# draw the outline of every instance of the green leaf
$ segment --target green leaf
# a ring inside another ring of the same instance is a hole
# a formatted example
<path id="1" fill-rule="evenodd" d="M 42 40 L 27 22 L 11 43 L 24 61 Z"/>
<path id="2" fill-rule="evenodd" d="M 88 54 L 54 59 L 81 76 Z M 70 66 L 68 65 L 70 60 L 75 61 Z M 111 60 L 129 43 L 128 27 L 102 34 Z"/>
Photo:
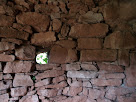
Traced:
<path id="1" fill-rule="evenodd" d="M 42 55 L 39 57 L 42 58 L 44 56 Z"/>

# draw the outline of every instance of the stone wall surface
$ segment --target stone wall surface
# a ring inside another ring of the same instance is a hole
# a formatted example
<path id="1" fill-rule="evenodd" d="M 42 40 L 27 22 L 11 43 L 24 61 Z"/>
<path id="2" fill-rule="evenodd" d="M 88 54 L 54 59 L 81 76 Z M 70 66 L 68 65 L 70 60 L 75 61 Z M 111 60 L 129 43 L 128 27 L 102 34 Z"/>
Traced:
<path id="1" fill-rule="evenodd" d="M 136 102 L 136 0 L 0 0 L 0 102 Z M 40 48 L 49 51 L 49 63 L 43 65 L 35 63 L 35 57 Z"/>

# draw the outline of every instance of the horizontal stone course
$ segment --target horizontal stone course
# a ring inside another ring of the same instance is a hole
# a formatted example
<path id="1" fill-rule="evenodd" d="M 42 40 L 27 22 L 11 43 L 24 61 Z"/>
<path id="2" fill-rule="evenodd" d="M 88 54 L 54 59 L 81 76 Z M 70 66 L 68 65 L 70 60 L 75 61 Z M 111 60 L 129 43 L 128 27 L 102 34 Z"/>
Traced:
<path id="1" fill-rule="evenodd" d="M 105 61 L 115 61 L 117 58 L 117 51 L 115 50 L 81 50 L 80 59 L 81 62 L 98 61 L 100 62 Z"/>

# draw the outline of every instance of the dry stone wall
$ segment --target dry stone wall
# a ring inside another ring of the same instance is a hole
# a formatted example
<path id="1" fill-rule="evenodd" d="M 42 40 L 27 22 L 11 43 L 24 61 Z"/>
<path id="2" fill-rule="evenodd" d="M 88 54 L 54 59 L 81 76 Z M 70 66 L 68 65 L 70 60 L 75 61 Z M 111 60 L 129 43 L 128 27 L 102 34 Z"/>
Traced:
<path id="1" fill-rule="evenodd" d="M 136 5 L 136 0 L 0 0 L 0 102 L 136 102 Z M 44 65 L 37 64 L 35 61 L 35 56 L 40 49 L 43 49 L 49 52 L 49 63 Z"/>

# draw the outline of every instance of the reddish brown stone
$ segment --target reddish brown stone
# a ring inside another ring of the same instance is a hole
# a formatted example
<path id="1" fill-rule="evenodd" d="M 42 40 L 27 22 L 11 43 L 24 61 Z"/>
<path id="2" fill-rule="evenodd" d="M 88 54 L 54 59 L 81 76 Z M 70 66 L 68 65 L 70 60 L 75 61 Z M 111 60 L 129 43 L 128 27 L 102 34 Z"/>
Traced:
<path id="1" fill-rule="evenodd" d="M 81 63 L 81 68 L 85 70 L 91 70 L 89 71 L 93 70 L 91 71 L 97 71 L 97 69 L 94 65 L 87 63 L 83 63 L 82 65 Z"/>
<path id="2" fill-rule="evenodd" d="M 73 87 L 73 86 L 76 87 L 82 87 L 83 85 L 82 81 L 72 80 L 70 79 L 72 78 L 68 78 L 67 81 L 69 85 Z"/>
<path id="3" fill-rule="evenodd" d="M 0 41 L 5 42 L 9 42 L 14 43 L 18 45 L 22 44 L 23 43 L 22 40 L 20 40 L 12 38 L 4 38 Z"/>
<path id="4" fill-rule="evenodd" d="M 114 100 L 116 99 L 116 96 L 123 96 L 127 94 L 135 92 L 134 88 L 120 87 L 107 87 L 106 91 L 107 89 L 105 96 L 105 97 L 109 99 Z"/>
<path id="5" fill-rule="evenodd" d="M 74 1 L 70 2 L 69 1 L 68 5 L 67 5 L 70 10 L 69 9 L 69 13 L 72 13 L 70 14 L 75 13 L 81 12 L 79 11 L 82 10 L 86 12 L 87 10 L 88 12 L 88 8 L 87 5 L 84 4 L 80 2 L 76 1 L 72 2 Z"/>
<path id="6" fill-rule="evenodd" d="M 18 59 L 23 60 L 33 60 L 35 57 L 35 47 L 30 45 L 22 45 L 24 46 L 19 47 L 21 48 L 15 49 L 15 54 Z"/>
<path id="7" fill-rule="evenodd" d="M 87 102 L 86 99 L 87 101 L 87 96 L 75 96 L 71 98 L 72 97 L 70 97 L 64 100 L 58 101 L 61 102 Z M 93 102 L 92 100 L 91 102 Z M 95 102 L 95 101 L 94 100 L 94 102 Z"/>
<path id="8" fill-rule="evenodd" d="M 126 83 L 128 87 L 136 87 L 136 79 L 135 81 L 136 74 L 136 66 L 134 65 L 130 65 L 130 67 L 126 68 L 125 72 L 126 76 Z"/>
<path id="9" fill-rule="evenodd" d="M 0 52 L 2 52 L 15 49 L 15 45 L 11 43 L 5 42 L 0 42 Z"/>
<path id="10" fill-rule="evenodd" d="M 74 70 L 80 70 L 81 69 L 79 63 L 73 63 L 71 64 L 67 64 L 63 65 L 63 69 L 67 71 Z"/>
<path id="11" fill-rule="evenodd" d="M 136 53 L 130 53 L 130 65 L 136 65 Z"/>
<path id="12" fill-rule="evenodd" d="M 45 15 L 50 15 L 52 13 L 58 13 L 60 10 L 58 6 L 54 5 L 53 6 L 51 1 L 50 4 L 46 5 L 48 4 L 39 4 L 35 5 L 35 8 L 34 8 L 36 12 L 39 12 Z M 49 2 L 48 1 L 48 3 L 49 3 Z"/>
<path id="13" fill-rule="evenodd" d="M 115 73 L 116 72 L 124 72 L 123 68 L 120 66 L 111 64 L 99 63 L 98 62 L 98 66 L 100 70 L 100 71 L 107 72 Z"/>
<path id="14" fill-rule="evenodd" d="M 16 88 L 11 88 L 11 96 L 13 97 L 24 96 L 27 92 L 27 88 L 25 87 L 20 87 Z"/>
<path id="15" fill-rule="evenodd" d="M 15 56 L 14 55 L 10 55 L 0 54 L 0 61 L 3 62 L 11 62 L 15 60 Z"/>
<path id="16" fill-rule="evenodd" d="M 0 95 L 0 102 L 9 102 L 9 94 L 7 92 L 6 94 Z"/>
<path id="17" fill-rule="evenodd" d="M 20 99 L 19 102 L 39 102 L 38 96 L 36 95 L 28 95 L 30 96 L 25 96 Z"/>
<path id="18" fill-rule="evenodd" d="M 122 80 L 118 79 L 107 79 L 109 80 L 101 79 L 91 79 L 91 83 L 96 86 L 120 86 L 122 84 Z"/>
<path id="19" fill-rule="evenodd" d="M 61 81 L 61 82 L 56 84 L 52 84 L 44 86 L 44 88 L 47 88 L 56 89 L 54 88 L 59 89 L 66 87 L 67 85 L 66 81 Z"/>
<path id="20" fill-rule="evenodd" d="M 117 51 L 115 50 L 82 50 L 81 53 L 80 60 L 81 62 L 94 61 L 115 61 L 117 56 Z"/>
<path id="21" fill-rule="evenodd" d="M 105 38 L 104 45 L 105 48 L 116 49 L 128 49 L 135 48 L 136 46 L 136 38 L 129 32 L 127 32 L 123 33 L 119 31 L 116 31 L 114 32 Z"/>
<path id="22" fill-rule="evenodd" d="M 89 81 L 83 81 L 83 87 L 89 88 L 93 86 L 92 85 Z"/>
<path id="23" fill-rule="evenodd" d="M 14 21 L 14 17 L 4 15 L 0 15 L 1 23 L 0 21 L 0 26 L 12 26 L 12 25 Z"/>
<path id="24" fill-rule="evenodd" d="M 56 19 L 54 19 L 53 22 L 53 30 L 57 32 L 59 32 L 61 28 L 62 23 L 61 22 L 60 20 Z"/>
<path id="25" fill-rule="evenodd" d="M 99 22 L 103 21 L 103 17 L 101 13 L 95 13 L 91 11 L 89 11 L 85 14 L 80 16 L 78 21 L 84 23 L 101 23 Z"/>
<path id="26" fill-rule="evenodd" d="M 62 46 L 55 45 L 57 46 L 53 46 L 50 53 L 50 60 L 49 58 L 50 63 L 66 63 L 67 58 L 68 54 L 68 53 L 67 49 L 60 47 Z M 60 58 L 60 56 L 61 56 L 61 57 Z"/>
<path id="27" fill-rule="evenodd" d="M 32 63 L 31 61 L 16 61 L 12 62 L 7 62 L 6 66 L 4 68 L 3 72 L 6 73 L 17 73 L 26 72 L 30 72 L 33 64 Z"/>
<path id="28" fill-rule="evenodd" d="M 119 50 L 118 55 L 118 61 L 119 65 L 128 66 L 129 66 L 129 50 Z"/>
<path id="29" fill-rule="evenodd" d="M 97 89 L 89 89 L 89 93 L 88 97 L 91 99 L 96 99 L 105 97 L 104 96 L 105 92 Z M 94 93 L 95 93 L 95 94 L 94 95 Z"/>
<path id="30" fill-rule="evenodd" d="M 119 2 L 115 0 L 116 1 L 111 1 L 109 4 L 105 5 L 104 10 L 104 14 L 103 12 L 104 16 L 104 19 L 107 21 L 111 21 L 112 22 L 118 19 L 126 20 L 130 20 L 136 17 L 136 11 L 133 11 L 133 9 L 136 9 L 135 4 L 136 4 L 135 0 L 130 1 L 132 2 L 128 2 L 119 1 Z M 128 5 L 127 9 L 126 7 L 125 9 L 126 5 Z M 129 5 L 127 4 L 129 3 Z M 121 6 L 118 6 L 119 5 Z"/>
<path id="31" fill-rule="evenodd" d="M 44 73 L 39 73 L 36 77 L 37 80 L 50 77 L 56 77 L 64 74 L 64 71 L 56 70 L 47 70 L 49 71 L 45 71 Z"/>
<path id="32" fill-rule="evenodd" d="M 12 74 L 5 74 L 4 76 L 3 74 L 3 79 L 5 80 L 9 80 L 14 78 L 10 75 Z"/>
<path id="33" fill-rule="evenodd" d="M 90 24 L 92 25 L 86 24 L 78 24 L 72 27 L 69 35 L 72 37 L 76 38 L 81 37 L 105 37 L 107 32 L 108 32 L 108 25 L 100 23 L 96 23 L 98 24 Z"/>
<path id="34" fill-rule="evenodd" d="M 3 73 L 0 72 L 0 80 L 4 79 L 3 78 Z"/>
<path id="35" fill-rule="evenodd" d="M 76 78 L 94 78 L 98 75 L 97 74 L 96 72 L 86 71 L 68 71 L 67 73 L 67 77 Z"/>
<path id="36" fill-rule="evenodd" d="M 73 87 L 70 87 L 68 92 L 67 95 L 70 96 L 75 96 L 82 91 L 82 87 L 77 87 L 71 86 Z"/>
<path id="37" fill-rule="evenodd" d="M 41 96 L 52 97 L 57 96 L 57 92 L 59 92 L 55 89 L 47 89 L 43 90 L 39 90 L 38 89 L 37 94 Z"/>
<path id="38" fill-rule="evenodd" d="M 57 83 L 65 80 L 66 78 L 63 76 L 60 76 L 53 78 L 52 82 L 55 83 Z"/>
<path id="39" fill-rule="evenodd" d="M 69 27 L 67 24 L 64 24 L 61 29 L 61 33 L 62 37 L 66 37 L 68 33 L 70 28 Z"/>
<path id="40" fill-rule="evenodd" d="M 50 79 L 44 79 L 35 83 L 35 87 L 40 87 L 41 86 L 48 85 L 50 83 Z"/>
<path id="41" fill-rule="evenodd" d="M 56 41 L 55 33 L 51 31 L 44 33 L 38 33 L 34 34 L 34 35 L 31 40 L 31 43 L 35 45 L 44 46 L 49 46 L 50 44 L 51 43 L 55 41 Z"/>
<path id="42" fill-rule="evenodd" d="M 68 55 L 65 63 L 71 63 L 77 61 L 78 61 L 77 52 L 77 51 L 73 49 L 69 49 L 68 51 Z"/>
<path id="43" fill-rule="evenodd" d="M 21 86 L 32 86 L 33 84 L 33 82 L 29 75 L 19 74 L 15 74 L 14 80 L 13 81 L 13 85 L 14 87 Z"/>
<path id="44" fill-rule="evenodd" d="M 56 44 L 68 49 L 75 48 L 76 46 L 76 42 L 75 42 L 71 40 L 59 40 L 61 41 L 57 41 Z"/>
<path id="45" fill-rule="evenodd" d="M 4 27 L 0 27 L 0 37 L 11 38 L 16 38 L 20 39 L 27 40 L 29 36 L 29 34 L 25 32 L 16 30 L 12 28 Z"/>
<path id="46" fill-rule="evenodd" d="M 50 70 L 54 68 L 59 66 L 59 64 L 36 64 L 36 70 L 46 70 L 44 71 L 49 70 Z"/>
<path id="47" fill-rule="evenodd" d="M 33 34 L 32 27 L 28 25 L 23 25 L 16 23 L 14 23 L 13 26 L 13 28 L 18 29 L 20 31 L 25 31 L 31 34 L 32 32 Z"/>
<path id="48" fill-rule="evenodd" d="M 94 38 L 81 38 L 79 39 L 78 40 L 78 48 L 81 49 L 101 49 L 102 47 L 102 42 L 103 44 L 102 39 Z"/>
<path id="49" fill-rule="evenodd" d="M 126 76 L 122 73 L 116 73 L 112 74 L 107 74 L 105 75 L 106 79 L 124 79 L 125 77 Z"/>
<path id="50" fill-rule="evenodd" d="M 118 102 L 135 102 L 136 100 L 136 98 L 134 97 L 128 97 L 122 96 L 118 96 L 117 98 Z"/>
<path id="51" fill-rule="evenodd" d="M 31 12 L 25 12 L 27 13 L 23 13 L 19 15 L 18 14 L 16 18 L 18 23 L 32 26 L 35 30 L 39 32 L 44 31 L 46 31 L 49 25 L 50 19 L 48 16 L 40 14 L 41 13 Z"/>

